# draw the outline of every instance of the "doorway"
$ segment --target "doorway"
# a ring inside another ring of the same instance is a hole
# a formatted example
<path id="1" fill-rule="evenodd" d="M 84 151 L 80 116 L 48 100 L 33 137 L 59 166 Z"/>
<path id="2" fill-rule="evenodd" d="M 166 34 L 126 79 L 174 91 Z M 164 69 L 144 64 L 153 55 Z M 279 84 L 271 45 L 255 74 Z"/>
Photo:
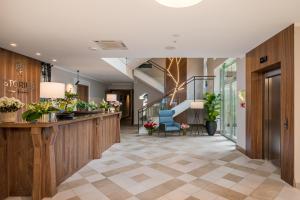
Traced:
<path id="1" fill-rule="evenodd" d="M 116 94 L 117 96 L 117 100 L 122 104 L 120 107 L 120 111 L 122 112 L 121 125 L 128 126 L 134 125 L 133 124 L 133 90 L 117 89 L 110 89 L 112 90 L 108 90 L 106 93 Z"/>
<path id="2" fill-rule="evenodd" d="M 78 84 L 77 87 L 77 92 L 78 98 L 82 101 L 89 102 L 89 86 Z"/>
<path id="3" fill-rule="evenodd" d="M 264 153 L 264 159 L 270 160 L 276 166 L 280 167 L 281 145 L 281 99 L 280 101 L 281 95 L 281 72 L 279 68 L 278 70 L 274 70 L 265 74 L 264 101 L 264 128 L 263 141 L 264 149 L 263 147 Z"/>
<path id="4" fill-rule="evenodd" d="M 236 135 L 236 129 L 237 125 L 236 118 L 237 95 L 237 80 L 236 78 L 237 66 L 235 61 L 232 62 L 228 64 L 224 64 L 221 71 L 221 92 L 223 100 L 222 103 L 222 115 L 221 119 L 222 132 L 221 130 L 222 135 L 236 143 L 237 138 Z"/>

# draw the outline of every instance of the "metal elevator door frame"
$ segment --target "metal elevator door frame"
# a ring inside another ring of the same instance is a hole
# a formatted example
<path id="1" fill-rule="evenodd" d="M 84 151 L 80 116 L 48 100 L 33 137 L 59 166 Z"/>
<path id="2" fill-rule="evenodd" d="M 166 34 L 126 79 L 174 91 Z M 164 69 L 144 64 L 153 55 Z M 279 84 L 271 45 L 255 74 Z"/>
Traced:
<path id="1" fill-rule="evenodd" d="M 270 160 L 276 165 L 280 167 L 281 145 L 281 102 L 280 98 L 281 88 L 281 73 L 280 69 L 278 69 L 265 73 L 264 102 L 264 128 L 263 141 L 264 159 Z"/>

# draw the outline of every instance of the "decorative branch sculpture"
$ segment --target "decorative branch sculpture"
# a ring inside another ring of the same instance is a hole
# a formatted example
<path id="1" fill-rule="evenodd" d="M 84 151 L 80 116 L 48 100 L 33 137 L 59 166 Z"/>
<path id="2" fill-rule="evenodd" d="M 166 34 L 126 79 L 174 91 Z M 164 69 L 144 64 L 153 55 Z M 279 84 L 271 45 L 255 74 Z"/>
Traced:
<path id="1" fill-rule="evenodd" d="M 167 76 L 169 76 L 173 82 L 174 82 L 175 86 L 171 95 L 171 100 L 169 105 L 171 106 L 173 103 L 175 97 L 178 92 L 179 91 L 184 90 L 185 80 L 182 82 L 180 82 L 180 66 L 181 58 L 168 58 L 170 61 L 169 65 L 168 65 L 166 70 L 167 72 Z M 170 70 L 172 67 L 176 67 L 176 73 L 177 74 L 173 75 Z M 173 65 L 174 61 L 176 63 Z"/>

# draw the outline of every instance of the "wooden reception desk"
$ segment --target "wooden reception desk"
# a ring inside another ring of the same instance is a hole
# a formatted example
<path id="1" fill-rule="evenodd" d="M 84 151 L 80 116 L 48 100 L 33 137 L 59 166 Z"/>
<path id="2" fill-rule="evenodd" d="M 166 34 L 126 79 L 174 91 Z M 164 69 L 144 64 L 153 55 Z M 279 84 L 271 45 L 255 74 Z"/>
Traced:
<path id="1" fill-rule="evenodd" d="M 97 159 L 101 158 L 101 154 L 112 145 L 120 142 L 120 113 L 113 113 L 109 114 L 97 114 L 79 117 L 73 120 L 62 121 L 47 123 L 0 123 L 0 200 L 10 196 L 32 196 L 33 200 L 39 200 L 45 197 L 51 197 L 55 195 L 57 186 L 93 159 Z"/>

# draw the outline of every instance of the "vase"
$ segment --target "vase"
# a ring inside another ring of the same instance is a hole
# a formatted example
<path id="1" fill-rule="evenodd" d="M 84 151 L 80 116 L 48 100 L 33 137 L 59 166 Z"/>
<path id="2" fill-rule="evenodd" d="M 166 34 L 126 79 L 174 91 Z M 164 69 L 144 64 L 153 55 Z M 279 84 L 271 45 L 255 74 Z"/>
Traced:
<path id="1" fill-rule="evenodd" d="M 215 133 L 217 129 L 217 122 L 215 121 L 207 121 L 206 124 L 206 129 L 209 136 L 214 136 Z"/>
<path id="2" fill-rule="evenodd" d="M 1 112 L 0 115 L 0 122 L 16 122 L 17 118 L 17 112 Z"/>
<path id="3" fill-rule="evenodd" d="M 187 134 L 187 130 L 185 129 L 183 129 L 183 136 L 186 136 Z"/>
<path id="4" fill-rule="evenodd" d="M 148 135 L 151 136 L 152 136 L 153 132 L 152 130 L 148 130 Z"/>

